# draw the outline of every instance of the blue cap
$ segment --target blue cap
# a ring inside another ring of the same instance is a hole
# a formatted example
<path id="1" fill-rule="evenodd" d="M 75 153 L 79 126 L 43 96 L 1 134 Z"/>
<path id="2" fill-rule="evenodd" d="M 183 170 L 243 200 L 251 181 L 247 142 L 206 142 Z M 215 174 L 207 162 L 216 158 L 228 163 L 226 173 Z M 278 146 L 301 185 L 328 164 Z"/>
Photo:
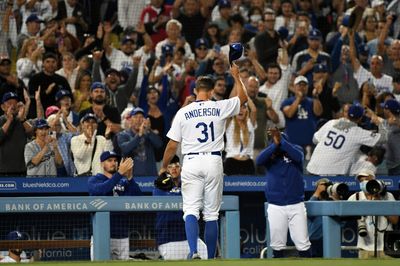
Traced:
<path id="1" fill-rule="evenodd" d="M 209 44 L 207 40 L 208 39 L 202 38 L 200 38 L 196 40 L 195 44 L 195 48 L 199 48 L 201 46 L 206 46 L 204 47 L 209 48 Z"/>
<path id="2" fill-rule="evenodd" d="M 324 73 L 328 72 L 327 66 L 324 64 L 316 64 L 315 66 L 314 64 L 313 71 L 315 73 Z"/>
<path id="3" fill-rule="evenodd" d="M 278 32 L 281 39 L 287 39 L 287 38 L 289 34 L 289 32 L 287 28 L 282 26 L 278 29 L 277 33 Z"/>
<path id="4" fill-rule="evenodd" d="M 383 103 L 381 104 L 382 108 L 387 109 L 391 112 L 396 115 L 399 115 L 400 113 L 400 104 L 397 100 L 393 99 L 388 99 Z"/>
<path id="5" fill-rule="evenodd" d="M 11 99 L 15 99 L 17 100 L 19 99 L 17 94 L 13 92 L 8 92 L 4 94 L 2 98 L 2 104 Z"/>
<path id="6" fill-rule="evenodd" d="M 6 239 L 7 240 L 11 241 L 16 240 L 22 240 L 24 239 L 22 234 L 18 231 L 12 231 L 8 233 Z"/>
<path id="7" fill-rule="evenodd" d="M 231 5 L 230 0 L 219 0 L 218 5 L 219 9 L 224 8 L 231 8 Z"/>
<path id="8" fill-rule="evenodd" d="M 172 45 L 168 44 L 164 44 L 162 47 L 162 53 L 164 56 L 167 55 L 173 55 L 174 47 Z"/>
<path id="9" fill-rule="evenodd" d="M 49 124 L 48 124 L 47 120 L 43 119 L 37 119 L 34 124 L 34 127 L 35 129 L 50 128 Z"/>
<path id="10" fill-rule="evenodd" d="M 92 113 L 88 113 L 86 114 L 82 117 L 80 122 L 82 123 L 86 121 L 91 119 L 96 121 L 97 124 L 97 117 Z"/>
<path id="11" fill-rule="evenodd" d="M 96 82 L 92 83 L 92 84 L 90 88 L 91 91 L 98 88 L 105 90 L 106 90 L 106 88 L 104 84 L 100 82 Z"/>
<path id="12" fill-rule="evenodd" d="M 72 99 L 72 96 L 70 92 L 66 90 L 60 89 L 62 90 L 60 90 L 56 93 L 55 98 L 56 102 L 57 102 L 63 98 L 64 97 L 70 97 L 68 98 Z"/>
<path id="13" fill-rule="evenodd" d="M 145 113 L 143 109 L 139 107 L 137 107 L 133 109 L 130 113 L 131 116 L 133 116 L 139 113 L 141 113 L 144 117 L 145 115 Z"/>
<path id="14" fill-rule="evenodd" d="M 346 27 L 349 27 L 350 23 L 350 15 L 344 15 L 342 21 L 342 25 Z"/>
<path id="15" fill-rule="evenodd" d="M 364 114 L 365 111 L 363 107 L 359 104 L 354 104 L 350 106 L 348 112 L 348 116 L 355 119 L 361 118 Z"/>
<path id="16" fill-rule="evenodd" d="M 41 23 L 44 21 L 42 20 L 35 14 L 30 14 L 32 15 L 29 15 L 25 22 L 25 23 L 34 22 Z"/>
<path id="17" fill-rule="evenodd" d="M 100 161 L 103 162 L 110 158 L 117 158 L 119 160 L 121 158 L 120 155 L 119 155 L 113 151 L 106 151 L 102 153 L 100 157 Z"/>
<path id="18" fill-rule="evenodd" d="M 106 70 L 104 74 L 105 74 L 106 77 L 109 75 L 114 73 L 115 74 L 119 76 L 120 76 L 120 71 L 119 71 L 114 68 L 110 68 Z"/>
<path id="19" fill-rule="evenodd" d="M 238 59 L 242 56 L 243 52 L 243 45 L 240 43 L 233 43 L 229 45 L 230 50 L 229 51 L 229 62 L 231 65 L 233 61 Z"/>
<path id="20" fill-rule="evenodd" d="M 308 38 L 314 40 L 319 40 L 323 37 L 322 36 L 321 32 L 317 29 L 313 28 L 315 29 L 312 29 L 309 33 Z"/>
<path id="21" fill-rule="evenodd" d="M 364 56 L 368 56 L 369 54 L 369 50 L 370 52 L 369 46 L 366 44 L 361 44 L 358 46 L 358 50 L 359 54 L 363 55 Z"/>
<path id="22" fill-rule="evenodd" d="M 135 40 L 133 39 L 129 36 L 125 36 L 121 41 L 121 44 L 126 44 L 128 42 L 133 42 L 131 43 L 135 44 Z"/>

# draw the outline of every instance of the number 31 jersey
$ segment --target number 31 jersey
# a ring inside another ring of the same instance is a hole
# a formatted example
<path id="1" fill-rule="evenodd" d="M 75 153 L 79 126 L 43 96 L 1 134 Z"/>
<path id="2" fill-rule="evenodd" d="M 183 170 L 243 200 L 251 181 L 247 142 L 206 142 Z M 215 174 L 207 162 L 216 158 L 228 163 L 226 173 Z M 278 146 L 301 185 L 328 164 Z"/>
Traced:
<path id="1" fill-rule="evenodd" d="M 330 120 L 314 134 L 314 142 L 318 143 L 313 153 L 310 161 L 307 167 L 309 173 L 317 175 L 348 175 L 352 164 L 357 161 L 360 153 L 360 146 L 365 145 L 371 147 L 375 145 L 380 138 L 380 134 L 369 131 L 357 126 L 346 119 L 342 118 L 340 119 Z M 352 124 L 353 126 L 340 128 L 339 123 Z"/>
<path id="2" fill-rule="evenodd" d="M 240 111 L 240 101 L 238 97 L 234 97 L 226 100 L 214 101 L 196 101 L 180 109 L 173 120 L 171 128 L 167 134 L 167 137 L 173 140 L 181 143 L 182 154 L 185 154 L 199 152 L 205 152 L 222 151 L 224 147 L 223 137 L 225 132 L 226 119 L 238 114 Z"/>

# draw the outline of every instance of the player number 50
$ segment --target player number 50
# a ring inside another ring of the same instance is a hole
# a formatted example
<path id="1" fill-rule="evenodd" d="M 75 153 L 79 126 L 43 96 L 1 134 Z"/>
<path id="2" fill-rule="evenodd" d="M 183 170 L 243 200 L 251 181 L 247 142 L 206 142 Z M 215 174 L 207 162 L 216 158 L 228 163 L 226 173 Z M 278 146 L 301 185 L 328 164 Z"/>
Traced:
<path id="1" fill-rule="evenodd" d="M 327 146 L 331 146 L 336 149 L 340 149 L 343 145 L 346 139 L 345 140 L 345 136 L 338 134 L 337 133 L 333 131 L 329 131 L 327 136 L 328 140 L 327 140 L 323 143 Z"/>
<path id="2" fill-rule="evenodd" d="M 209 129 L 210 131 L 211 137 L 211 141 L 214 141 L 214 126 L 212 121 L 208 126 L 207 124 L 203 122 L 199 122 L 196 126 L 196 128 L 200 128 L 202 129 L 201 134 L 204 136 L 201 138 L 197 138 L 197 140 L 201 143 L 207 142 L 209 138 Z"/>

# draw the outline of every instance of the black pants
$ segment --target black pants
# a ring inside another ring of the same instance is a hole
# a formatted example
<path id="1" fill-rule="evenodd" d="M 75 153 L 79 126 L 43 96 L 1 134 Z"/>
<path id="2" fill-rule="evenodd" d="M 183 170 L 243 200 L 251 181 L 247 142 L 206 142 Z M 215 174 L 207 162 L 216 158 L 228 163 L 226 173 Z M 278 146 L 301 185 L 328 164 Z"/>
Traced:
<path id="1" fill-rule="evenodd" d="M 255 175 L 255 169 L 254 162 L 252 159 L 244 160 L 246 161 L 237 160 L 233 158 L 227 158 L 224 163 L 224 173 L 229 176 L 230 175 Z"/>

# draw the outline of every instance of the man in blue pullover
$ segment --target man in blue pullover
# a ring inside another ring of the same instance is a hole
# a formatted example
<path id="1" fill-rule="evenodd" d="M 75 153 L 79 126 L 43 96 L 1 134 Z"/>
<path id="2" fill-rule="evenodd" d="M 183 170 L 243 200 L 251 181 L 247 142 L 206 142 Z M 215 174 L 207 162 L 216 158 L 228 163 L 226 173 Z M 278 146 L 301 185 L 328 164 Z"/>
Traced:
<path id="1" fill-rule="evenodd" d="M 186 238 L 185 227 L 185 223 L 183 219 L 183 211 L 178 211 L 174 212 L 168 211 L 161 211 L 157 213 L 156 220 L 156 240 L 159 252 L 161 256 L 164 260 L 181 260 L 186 259 L 189 252 L 189 246 Z M 155 182 L 155 187 L 153 191 L 153 196 L 181 196 L 181 177 L 180 179 L 181 169 L 179 157 L 175 155 L 168 165 L 167 170 L 167 174 L 159 177 Z M 198 237 L 198 250 L 201 258 L 207 258 L 207 248 L 204 242 Z"/>
<path id="2" fill-rule="evenodd" d="M 88 190 L 90 196 L 132 196 L 141 195 L 141 191 L 138 185 L 132 178 L 132 170 L 134 163 L 131 158 L 125 158 L 119 163 L 120 156 L 112 151 L 104 151 L 100 157 L 101 163 L 104 174 L 98 173 L 97 175 L 93 176 L 88 179 Z M 110 246 L 111 258 L 117 260 L 129 260 L 129 247 L 128 224 L 128 217 L 126 213 L 112 213 L 110 219 L 110 233 L 111 237 L 110 242 Z"/>
<path id="3" fill-rule="evenodd" d="M 271 247 L 273 251 L 274 258 L 278 258 L 283 257 L 283 250 L 286 246 L 288 229 L 295 245 L 300 257 L 311 257 L 310 243 L 308 235 L 307 224 L 307 216 L 304 201 L 304 186 L 302 172 L 303 167 L 304 155 L 302 148 L 289 142 L 286 135 L 280 133 L 277 127 L 269 130 L 273 142 L 259 154 L 256 161 L 257 165 L 266 167 L 267 171 L 266 178 L 267 183 L 265 192 L 268 203 L 268 220 L 270 228 Z"/>

